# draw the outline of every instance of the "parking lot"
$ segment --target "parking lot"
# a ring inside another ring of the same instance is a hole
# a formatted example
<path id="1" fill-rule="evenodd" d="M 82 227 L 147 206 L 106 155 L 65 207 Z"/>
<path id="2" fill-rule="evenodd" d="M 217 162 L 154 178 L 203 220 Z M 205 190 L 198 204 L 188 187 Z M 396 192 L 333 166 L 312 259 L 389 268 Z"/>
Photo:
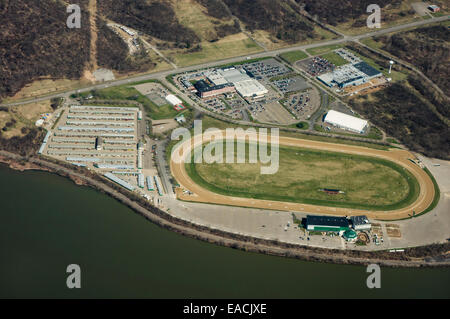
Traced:
<path id="1" fill-rule="evenodd" d="M 312 76 L 318 76 L 324 73 L 327 73 L 334 70 L 335 68 L 334 64 L 331 63 L 327 60 L 319 56 L 308 59 L 296 62 L 296 65 L 308 73 Z"/>
<path id="2" fill-rule="evenodd" d="M 277 89 L 278 90 L 283 94 L 300 91 L 303 91 L 311 87 L 306 81 L 305 79 L 300 76 L 296 76 L 296 77 L 287 78 L 278 80 L 272 82 Z"/>
<path id="3" fill-rule="evenodd" d="M 243 66 L 246 71 L 258 80 L 267 79 L 287 74 L 291 72 L 288 68 L 276 60 L 272 58 L 256 62 L 243 64 Z"/>
<path id="4" fill-rule="evenodd" d="M 148 83 L 140 84 L 133 87 L 153 102 L 158 106 L 162 106 L 167 104 L 165 97 L 170 94 L 172 93 L 159 83 L 153 83 Z"/>
<path id="5" fill-rule="evenodd" d="M 283 102 L 283 104 L 291 113 L 295 115 L 297 119 L 301 120 L 305 120 L 309 119 L 312 114 L 320 107 L 320 94 L 316 88 L 312 88 L 305 91 L 289 95 Z"/>
<path id="6" fill-rule="evenodd" d="M 248 108 L 252 117 L 256 120 L 261 122 L 270 123 L 283 124 L 281 125 L 291 124 L 296 122 L 295 117 L 291 114 L 279 103 L 279 102 L 275 101 L 270 103 L 257 103 L 249 105 Z"/>

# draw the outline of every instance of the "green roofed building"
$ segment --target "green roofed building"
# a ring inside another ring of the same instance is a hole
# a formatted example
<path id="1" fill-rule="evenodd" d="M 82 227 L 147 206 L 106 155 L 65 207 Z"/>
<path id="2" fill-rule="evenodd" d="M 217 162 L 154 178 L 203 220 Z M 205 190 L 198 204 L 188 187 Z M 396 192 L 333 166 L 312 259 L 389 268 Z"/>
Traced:
<path id="1" fill-rule="evenodd" d="M 340 233 L 350 229 L 349 226 L 349 222 L 347 218 L 343 217 L 325 216 L 321 216 L 307 215 L 306 220 L 306 227 L 308 231 L 336 232 Z"/>
<path id="2" fill-rule="evenodd" d="M 357 235 L 355 231 L 353 230 L 348 230 L 343 233 L 343 238 L 347 240 L 348 241 L 352 241 L 356 239 Z"/>

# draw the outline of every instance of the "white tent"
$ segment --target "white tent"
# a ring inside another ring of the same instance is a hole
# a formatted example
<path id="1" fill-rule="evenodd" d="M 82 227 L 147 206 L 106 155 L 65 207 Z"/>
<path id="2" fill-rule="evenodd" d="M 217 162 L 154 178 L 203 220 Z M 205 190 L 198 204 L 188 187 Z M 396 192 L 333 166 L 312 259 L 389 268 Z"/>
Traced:
<path id="1" fill-rule="evenodd" d="M 368 121 L 352 116 L 339 112 L 332 110 L 330 110 L 327 114 L 325 118 L 325 122 L 329 123 L 335 126 L 355 132 L 363 133 L 367 126 Z"/>
<path id="2" fill-rule="evenodd" d="M 170 94 L 165 97 L 165 98 L 168 102 L 174 106 L 182 104 L 182 102 L 179 98 L 172 94 Z"/>

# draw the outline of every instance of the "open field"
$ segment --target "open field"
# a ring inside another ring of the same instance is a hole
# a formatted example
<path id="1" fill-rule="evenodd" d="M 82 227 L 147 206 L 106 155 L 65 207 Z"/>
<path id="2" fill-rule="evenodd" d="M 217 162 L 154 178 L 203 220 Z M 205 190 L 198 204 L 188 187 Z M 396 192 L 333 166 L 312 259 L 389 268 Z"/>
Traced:
<path id="1" fill-rule="evenodd" d="M 314 55 L 313 56 L 327 53 L 337 49 L 340 48 L 344 47 L 344 44 L 334 44 L 336 45 L 331 45 L 323 46 L 315 48 L 306 49 L 306 50 L 310 55 Z"/>
<path id="2" fill-rule="evenodd" d="M 289 148 L 281 147 L 280 152 L 280 166 L 277 173 L 269 175 L 260 175 L 261 163 L 255 164 L 248 163 L 248 155 L 245 164 L 193 163 L 186 164 L 186 169 L 190 177 L 197 183 L 207 189 L 220 194 L 243 197 L 334 206 L 369 209 L 390 209 L 399 208 L 407 205 L 414 201 L 418 194 L 418 186 L 413 177 L 397 165 L 387 161 L 367 157 L 347 155 L 297 148 Z M 319 190 L 325 188 L 342 190 L 344 194 L 331 195 Z"/>
<path id="3" fill-rule="evenodd" d="M 29 122 L 34 125 L 34 122 L 39 119 L 41 114 L 46 113 L 53 113 L 54 110 L 52 109 L 50 100 L 40 102 L 36 103 L 25 104 L 15 108 L 16 114 L 26 121 Z"/>
<path id="4" fill-rule="evenodd" d="M 309 56 L 303 51 L 299 50 L 300 51 L 294 51 L 281 54 L 280 57 L 292 64 L 293 63 L 299 60 L 305 59 Z"/>
<path id="5" fill-rule="evenodd" d="M 336 66 L 339 66 L 350 63 L 335 52 L 331 52 L 327 53 L 320 56 Z"/>
<path id="6" fill-rule="evenodd" d="M 113 87 L 86 93 L 80 95 L 85 96 L 92 94 L 95 99 L 110 100 L 126 100 L 135 101 L 143 104 L 148 114 L 151 118 L 156 120 L 163 119 L 171 118 L 175 117 L 178 113 L 170 104 L 166 104 L 159 106 L 138 91 L 134 86 L 138 84 L 143 84 L 140 82 L 136 83 L 132 83 L 116 87 Z M 153 80 L 148 81 L 143 81 L 143 83 L 147 83 L 158 82 Z"/>
<path id="7" fill-rule="evenodd" d="M 43 95 L 50 94 L 62 91 L 70 90 L 80 88 L 91 83 L 90 81 L 84 79 L 82 80 L 77 80 L 61 79 L 57 80 L 49 79 L 40 79 L 28 84 L 24 87 L 12 97 L 8 98 L 5 98 L 3 102 L 12 102 L 18 100 L 30 98 Z"/>
<path id="8" fill-rule="evenodd" d="M 309 37 L 302 41 L 296 42 L 295 44 L 284 41 L 277 38 L 268 31 L 262 30 L 255 30 L 251 32 L 252 37 L 259 43 L 261 43 L 265 48 L 269 50 L 273 50 L 287 47 L 300 44 L 309 44 L 320 41 L 328 40 L 334 38 L 334 34 L 318 26 L 314 26 L 314 30 L 313 33 L 314 37 Z"/>
<path id="9" fill-rule="evenodd" d="M 414 175 L 419 185 L 419 193 L 416 199 L 408 199 L 414 201 L 405 207 L 391 210 L 373 210 L 337 207 L 337 205 L 298 203 L 283 201 L 256 199 L 218 194 L 207 189 L 198 184 L 189 177 L 184 161 L 173 161 L 173 155 L 170 164 L 172 174 L 181 186 L 177 192 L 178 198 L 182 200 L 212 203 L 226 205 L 302 212 L 348 216 L 360 214 L 365 214 L 371 218 L 390 220 L 405 218 L 409 217 L 413 211 L 417 214 L 427 209 L 433 202 L 435 190 L 432 180 L 425 171 L 408 159 L 415 157 L 406 150 L 392 149 L 388 151 L 377 150 L 361 147 L 345 145 L 341 145 L 284 137 L 280 137 L 280 146 L 303 148 L 312 150 L 339 153 L 343 156 L 360 156 L 369 157 L 373 160 L 384 160 L 402 167 L 400 171 Z M 188 140 L 177 146 L 172 155 L 178 153 L 189 142 L 194 149 L 202 144 L 198 141 Z M 189 156 L 189 152 L 180 155 L 184 159 Z M 192 191 L 192 195 L 185 194 L 182 190 Z M 203 142 L 207 142 L 211 139 L 204 138 Z"/>
<path id="10" fill-rule="evenodd" d="M 162 51 L 166 56 L 171 58 L 178 67 L 200 64 L 205 62 L 219 60 L 237 56 L 250 54 L 262 51 L 262 48 L 258 46 L 255 42 L 242 33 L 239 34 L 231 35 L 219 40 L 220 41 L 213 42 L 203 41 L 201 44 L 201 49 L 197 52 L 180 52 L 177 50 L 170 52 Z"/>
<path id="11" fill-rule="evenodd" d="M 46 113 L 53 113 L 50 100 L 46 100 L 39 102 L 26 104 L 10 109 L 11 110 L 0 111 L 0 136 L 3 138 L 9 139 L 13 137 L 23 137 L 32 129 L 36 128 L 35 123 L 41 116 L 39 115 Z"/>

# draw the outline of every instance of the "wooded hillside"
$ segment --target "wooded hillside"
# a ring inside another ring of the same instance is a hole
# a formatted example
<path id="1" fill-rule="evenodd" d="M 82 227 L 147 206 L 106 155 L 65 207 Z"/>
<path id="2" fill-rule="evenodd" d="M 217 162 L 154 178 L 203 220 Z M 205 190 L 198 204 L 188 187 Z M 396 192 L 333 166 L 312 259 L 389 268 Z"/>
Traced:
<path id="1" fill-rule="evenodd" d="M 179 47 L 189 47 L 200 41 L 195 32 L 181 25 L 177 19 L 174 11 L 169 3 L 163 0 L 150 2 L 143 0 L 98 0 L 98 5 L 99 13 L 107 18 L 119 23 L 130 27 L 162 40 L 176 42 Z"/>
<path id="2" fill-rule="evenodd" d="M 66 7 L 60 2 L 48 0 L 0 0 L 0 19 L 2 26 L 0 30 L 0 98 L 13 95 L 27 84 L 44 77 L 76 79 L 80 78 L 89 59 L 90 49 L 90 36 L 88 20 L 90 16 L 86 10 L 87 0 L 70 1 L 71 3 L 79 4 L 82 10 L 82 20 L 81 29 L 69 29 L 66 24 L 67 18 Z"/>
<path id="3" fill-rule="evenodd" d="M 271 0 L 222 0 L 230 9 L 234 16 L 238 17 L 241 21 L 245 23 L 250 30 L 256 30 L 256 29 L 268 31 L 279 39 L 291 43 L 298 42 L 304 40 L 308 37 L 313 37 L 314 27 L 309 23 L 291 7 L 289 1 L 285 1 L 279 0 L 275 1 Z"/>
<path id="4" fill-rule="evenodd" d="M 387 51 L 403 60 L 412 64 L 418 68 L 443 90 L 448 95 L 450 95 L 450 32 L 447 26 L 441 25 L 427 27 L 416 29 L 411 31 L 398 33 L 391 36 L 387 36 L 376 39 L 384 43 L 383 50 Z"/>

